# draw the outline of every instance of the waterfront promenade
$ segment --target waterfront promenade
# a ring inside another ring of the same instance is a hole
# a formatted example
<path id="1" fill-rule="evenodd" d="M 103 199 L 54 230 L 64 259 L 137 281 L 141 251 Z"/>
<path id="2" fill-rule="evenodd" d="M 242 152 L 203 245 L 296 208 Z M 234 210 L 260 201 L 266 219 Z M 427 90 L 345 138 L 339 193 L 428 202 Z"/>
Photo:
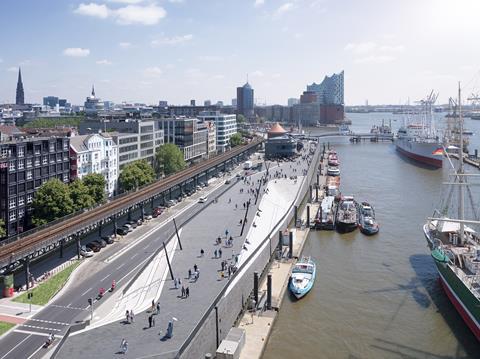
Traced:
<path id="1" fill-rule="evenodd" d="M 252 175 L 250 179 L 251 186 L 240 180 L 229 190 L 218 198 L 217 203 L 211 203 L 185 226 L 180 234 L 183 250 L 177 246 L 171 257 L 173 271 L 176 277 L 181 278 L 183 284 L 189 287 L 190 294 L 189 298 L 180 298 L 180 287 L 176 290 L 165 268 L 162 276 L 150 279 L 163 282 L 160 291 L 160 314 L 155 316 L 155 328 L 149 328 L 148 318 L 151 314 L 147 311 L 135 313 L 135 323 L 125 324 L 124 319 L 71 336 L 60 351 L 58 357 L 63 358 L 110 357 L 119 351 L 120 342 L 124 337 L 129 343 L 128 357 L 154 357 L 165 358 L 174 357 L 177 351 L 215 297 L 228 284 L 228 279 L 220 277 L 221 261 L 226 259 L 233 264 L 235 254 L 239 254 L 245 243 L 249 231 L 246 226 L 243 236 L 240 236 L 241 227 L 238 222 L 246 215 L 242 204 L 251 199 L 247 222 L 249 226 L 256 222 L 255 229 L 271 225 L 268 212 L 257 213 L 253 195 L 248 194 L 248 189 L 258 188 L 258 181 L 266 172 Z M 284 176 L 299 175 L 306 166 L 306 161 L 292 167 L 292 162 L 283 162 L 280 168 L 274 164 L 270 170 L 270 175 L 281 170 Z M 188 281 L 188 269 L 193 269 L 194 264 L 198 265 L 200 276 L 197 281 Z M 174 323 L 173 338 L 165 339 L 167 323 L 173 318 L 177 319 Z M 225 230 L 234 238 L 232 247 L 224 248 Z M 295 193 L 301 182 L 287 179 Z M 222 258 L 215 258 L 214 251 L 222 248 Z M 215 241 L 218 236 L 222 237 L 222 246 L 215 245 Z M 261 186 L 260 197 L 271 195 L 263 192 L 264 186 Z M 200 257 L 200 249 L 205 250 L 205 255 Z M 263 199 L 258 198 L 258 205 L 262 206 Z M 149 302 L 158 298 L 144 298 Z M 214 198 L 209 198 L 210 203 Z"/>

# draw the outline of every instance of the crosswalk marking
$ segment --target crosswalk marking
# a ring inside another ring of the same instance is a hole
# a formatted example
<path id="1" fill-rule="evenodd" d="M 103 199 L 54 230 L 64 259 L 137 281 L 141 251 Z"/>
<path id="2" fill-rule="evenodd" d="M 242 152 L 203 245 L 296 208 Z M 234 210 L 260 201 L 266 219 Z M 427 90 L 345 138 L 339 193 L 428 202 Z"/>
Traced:
<path id="1" fill-rule="evenodd" d="M 22 327 L 26 327 L 36 329 L 46 330 L 51 331 L 55 331 L 59 332 L 61 331 L 60 329 L 45 327 L 36 326 L 24 324 L 20 326 Z"/>
<path id="2" fill-rule="evenodd" d="M 51 321 L 47 320 L 35 319 L 31 318 L 33 319 L 29 319 L 28 321 L 36 321 L 49 324 L 53 324 L 66 326 L 70 325 L 69 323 L 59 322 Z"/>
<path id="3" fill-rule="evenodd" d="M 68 306 L 64 306 L 52 304 L 52 305 L 49 306 L 61 308 L 71 309 L 78 310 L 82 310 L 82 311 L 86 309 L 84 308 L 74 307 Z"/>

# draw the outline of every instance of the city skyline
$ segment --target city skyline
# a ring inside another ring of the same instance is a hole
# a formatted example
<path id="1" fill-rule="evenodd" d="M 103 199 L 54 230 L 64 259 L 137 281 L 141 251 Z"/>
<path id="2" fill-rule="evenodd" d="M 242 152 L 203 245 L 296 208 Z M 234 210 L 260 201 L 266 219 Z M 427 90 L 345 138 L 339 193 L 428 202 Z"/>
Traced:
<path id="1" fill-rule="evenodd" d="M 274 0 L 222 1 L 195 2 L 191 0 L 99 0 L 95 1 L 45 2 L 1 3 L 0 20 L 5 28 L 15 28 L 15 32 L 3 31 L 0 37 L 4 45 L 0 53 L 0 103 L 14 103 L 18 69 L 22 68 L 26 103 L 42 103 L 42 98 L 51 95 L 66 98 L 74 104 L 82 104 L 94 83 L 100 98 L 117 102 L 128 101 L 155 104 L 161 99 L 173 104 L 187 104 L 193 98 L 200 104 L 205 100 L 231 102 L 237 87 L 249 81 L 254 89 L 257 103 L 286 104 L 289 98 L 298 98 L 308 83 L 320 83 L 325 76 L 345 70 L 345 105 L 372 104 L 400 104 L 420 99 L 433 88 L 440 93 L 439 102 L 444 103 L 455 94 L 456 81 L 462 81 L 466 95 L 478 91 L 478 67 L 475 60 L 480 56 L 480 50 L 473 46 L 476 30 L 480 27 L 474 16 L 480 8 L 474 1 L 424 1 L 420 3 L 409 0 L 400 4 L 373 0 L 358 4 L 352 1 L 304 0 L 278 1 Z M 456 42 L 461 33 L 461 45 Z"/>

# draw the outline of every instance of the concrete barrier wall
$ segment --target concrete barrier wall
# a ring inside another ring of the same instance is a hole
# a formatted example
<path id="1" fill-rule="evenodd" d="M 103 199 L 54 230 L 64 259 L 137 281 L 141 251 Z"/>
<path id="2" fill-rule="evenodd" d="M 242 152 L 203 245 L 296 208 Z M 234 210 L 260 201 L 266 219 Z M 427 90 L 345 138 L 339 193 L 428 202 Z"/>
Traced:
<path id="1" fill-rule="evenodd" d="M 294 217 L 294 207 L 301 204 L 306 194 L 309 193 L 309 186 L 317 172 L 317 165 L 319 160 L 321 149 L 317 142 L 317 148 L 310 167 L 295 200 L 290 207 L 286 215 L 275 227 L 272 231 L 270 237 L 266 238 L 262 244 L 262 249 L 258 252 L 256 256 L 252 256 L 248 261 L 253 261 L 248 268 L 241 270 L 241 275 L 234 287 L 224 296 L 219 299 L 216 306 L 218 315 L 218 344 L 225 338 L 245 306 L 248 298 L 253 289 L 253 276 L 255 271 L 261 273 L 266 269 L 270 261 L 278 243 L 278 231 L 287 227 L 291 222 Z M 216 317 L 215 309 L 212 309 L 195 336 L 182 354 L 180 358 L 191 359 L 199 359 L 204 358 L 206 353 L 214 354 L 217 348 Z M 268 244 L 271 240 L 271 246 Z"/>

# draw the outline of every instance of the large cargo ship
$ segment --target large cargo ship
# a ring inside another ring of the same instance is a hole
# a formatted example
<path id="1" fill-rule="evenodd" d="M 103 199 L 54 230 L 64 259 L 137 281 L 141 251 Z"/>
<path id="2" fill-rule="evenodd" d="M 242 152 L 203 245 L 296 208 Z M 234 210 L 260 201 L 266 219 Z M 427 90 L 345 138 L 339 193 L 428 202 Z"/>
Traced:
<path id="1" fill-rule="evenodd" d="M 441 283 L 448 297 L 467 325 L 480 342 L 480 241 L 479 222 L 475 214 L 478 206 L 478 202 L 469 188 L 467 178 L 472 175 L 464 172 L 463 155 L 463 149 L 460 149 L 459 164 L 457 169 L 451 175 L 451 188 L 440 207 L 424 226 L 424 233 L 431 250 L 431 254 L 438 271 Z M 460 144 L 463 140 L 463 122 L 460 109 L 458 118 L 460 125 Z M 468 220 L 467 217 L 473 216 L 474 220 Z M 466 203 L 469 203 L 471 208 L 467 208 Z M 459 91 L 459 105 L 461 96 Z M 468 193 L 468 197 L 464 194 Z"/>
<path id="2" fill-rule="evenodd" d="M 427 98 L 421 101 L 422 107 L 422 111 L 414 116 L 407 118 L 403 126 L 397 131 L 397 138 L 395 142 L 397 151 L 403 155 L 417 162 L 438 168 L 441 168 L 443 164 L 443 148 L 441 140 L 435 130 L 433 114 L 433 106 L 438 95 L 432 91 Z"/>

